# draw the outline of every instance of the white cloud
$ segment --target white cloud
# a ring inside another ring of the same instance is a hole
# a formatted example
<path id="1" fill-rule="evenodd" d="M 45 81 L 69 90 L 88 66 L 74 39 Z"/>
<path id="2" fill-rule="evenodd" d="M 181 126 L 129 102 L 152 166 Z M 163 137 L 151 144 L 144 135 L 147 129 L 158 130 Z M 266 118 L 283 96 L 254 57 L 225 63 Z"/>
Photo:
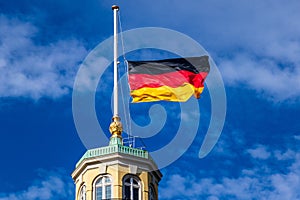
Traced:
<path id="1" fill-rule="evenodd" d="M 260 159 L 264 160 L 270 158 L 271 154 L 271 153 L 267 151 L 266 147 L 261 145 L 258 145 L 256 148 L 252 149 L 248 149 L 247 152 L 254 158 Z"/>
<path id="2" fill-rule="evenodd" d="M 188 0 L 183 3 L 177 3 L 171 4 L 167 1 L 159 4 L 153 8 L 146 11 L 137 9 L 136 12 L 143 12 L 147 19 L 143 18 L 144 25 L 154 25 L 170 27 L 189 35 L 210 48 L 210 53 L 227 59 L 221 59 L 215 58 L 223 75 L 225 82 L 231 86 L 238 87 L 246 86 L 250 89 L 257 91 L 263 97 L 276 102 L 283 101 L 292 101 L 299 100 L 300 92 L 300 14 L 299 10 L 300 2 L 297 0 L 292 0 L 284 4 L 280 1 L 264 0 L 241 1 L 237 0 L 221 1 L 223 0 L 202 1 L 194 2 L 196 1 Z M 164 13 L 164 18 L 160 17 L 159 20 L 152 20 L 157 16 L 148 17 L 158 13 Z M 144 6 L 136 5 L 136 1 L 132 6 L 139 7 L 149 7 L 150 2 L 143 2 Z M 171 10 L 176 10 L 176 12 L 164 12 L 166 7 Z M 142 19 L 132 19 L 133 23 Z"/>
<path id="3" fill-rule="evenodd" d="M 289 167 L 287 167 L 286 172 L 280 172 L 271 166 L 267 167 L 261 163 L 259 163 L 253 168 L 243 170 L 241 174 L 236 178 L 228 177 L 220 177 L 217 179 L 212 177 L 206 178 L 200 178 L 190 174 L 184 175 L 185 173 L 169 175 L 165 184 L 161 186 L 159 194 L 160 194 L 160 199 L 166 200 L 167 199 L 236 199 L 240 200 L 257 199 L 266 200 L 270 199 L 275 200 L 279 200 L 283 199 L 290 200 L 300 200 L 300 193 L 299 189 L 300 185 L 300 153 L 294 152 L 296 155 Z M 278 165 L 282 164 L 280 160 L 275 160 L 277 166 Z"/>
<path id="4" fill-rule="evenodd" d="M 225 59 L 220 62 L 220 69 L 222 73 L 224 79 L 227 84 L 233 86 L 240 86 L 244 85 L 249 88 L 257 91 L 265 96 L 270 99 L 276 101 L 293 100 L 297 100 L 300 95 L 300 64 L 296 67 L 289 67 L 287 66 L 283 67 L 273 60 L 267 59 L 263 59 L 259 60 L 245 54 L 237 54 L 234 58 L 230 59 Z"/>
<path id="5" fill-rule="evenodd" d="M 274 157 L 275 156 L 277 160 L 285 160 L 294 159 L 295 157 L 295 152 L 289 149 L 287 151 L 283 152 L 279 151 L 275 151 L 274 153 Z"/>
<path id="6" fill-rule="evenodd" d="M 293 137 L 297 140 L 300 140 L 300 135 L 296 135 Z"/>
<path id="7" fill-rule="evenodd" d="M 54 43 L 45 45 L 37 44 L 34 39 L 38 30 L 36 27 L 29 23 L 14 19 L 9 18 L 0 14 L 0 97 L 29 97 L 34 99 L 38 99 L 44 97 L 56 98 L 69 93 L 69 92 L 72 87 L 78 64 L 84 57 L 87 51 L 81 43 L 74 39 L 62 41 L 58 41 Z"/>
<path id="8" fill-rule="evenodd" d="M 218 32 L 218 37 L 216 47 L 219 47 L 223 53 L 227 51 L 226 55 L 230 55 L 231 58 L 219 59 L 219 67 L 222 72 L 223 78 L 228 85 L 238 87 L 245 86 L 256 91 L 264 97 L 275 102 L 290 101 L 299 100 L 300 92 L 300 24 L 299 22 L 300 14 L 295 8 L 300 6 L 299 1 L 292 0 L 289 4 L 284 5 L 280 2 L 272 1 L 268 0 L 264 1 L 237 1 L 233 0 L 229 2 L 223 2 L 217 9 L 223 8 L 223 4 L 232 5 L 231 9 L 226 9 L 222 12 L 216 14 L 219 18 L 213 18 L 213 31 Z M 227 31 L 220 32 L 219 28 L 223 28 Z"/>
<path id="9" fill-rule="evenodd" d="M 135 15 L 125 16 L 131 20 L 126 21 L 126 24 L 134 24 L 141 23 L 145 26 L 163 26 L 170 27 L 188 34 L 200 41 L 204 41 L 207 44 L 213 45 L 214 49 L 221 51 L 233 50 L 237 47 L 244 48 L 267 55 L 276 56 L 290 60 L 300 60 L 298 51 L 300 50 L 299 40 L 300 34 L 300 21 L 299 23 L 300 13 L 298 10 L 300 4 L 298 0 L 292 0 L 287 4 L 283 4 L 279 1 L 267 0 L 257 0 L 247 1 L 231 0 L 225 1 L 219 0 L 201 1 L 187 0 L 183 2 L 170 3 L 169 1 L 163 1 L 159 3 L 154 7 L 151 7 L 151 2 L 145 2 L 127 1 L 126 7 L 147 7 L 152 9 L 135 9 Z M 166 7 L 171 10 L 176 10 L 176 12 L 165 12 Z M 135 18 L 137 14 L 141 18 Z"/>
<path id="10" fill-rule="evenodd" d="M 66 177 L 66 175 L 61 172 L 57 171 L 53 172 L 43 172 L 42 174 L 43 176 L 38 180 L 34 181 L 34 183 L 26 189 L 25 190 L 12 193 L 0 193 L 0 200 L 54 200 L 58 200 L 62 199 L 69 200 L 73 200 L 74 198 L 74 185 L 70 177 Z"/>

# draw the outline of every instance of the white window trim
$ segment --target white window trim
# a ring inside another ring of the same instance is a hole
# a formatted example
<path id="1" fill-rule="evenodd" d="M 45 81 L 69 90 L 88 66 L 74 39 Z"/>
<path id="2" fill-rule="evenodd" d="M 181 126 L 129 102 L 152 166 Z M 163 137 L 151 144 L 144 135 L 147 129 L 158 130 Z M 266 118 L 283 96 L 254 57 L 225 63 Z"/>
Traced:
<path id="1" fill-rule="evenodd" d="M 81 197 L 82 197 L 81 194 L 82 196 L 82 191 L 84 191 L 84 196 L 83 200 L 87 200 L 86 199 L 86 185 L 84 184 L 80 187 L 79 191 L 78 200 L 82 200 Z"/>
<path id="2" fill-rule="evenodd" d="M 125 175 L 122 182 L 123 184 L 123 188 L 126 184 L 125 181 L 126 180 L 129 178 L 130 178 L 130 185 L 126 185 L 128 186 L 130 186 L 130 195 L 131 195 L 130 199 L 133 199 L 133 179 L 137 181 L 139 190 L 138 195 L 139 195 L 138 199 L 141 200 L 142 200 L 142 185 L 141 181 L 137 176 L 131 175 Z M 125 188 L 122 189 L 122 194 L 123 192 L 122 196 L 125 196 Z"/>
<path id="3" fill-rule="evenodd" d="M 106 191 L 104 186 L 112 185 L 111 186 L 111 198 L 115 198 L 113 196 L 113 180 L 111 175 L 105 174 L 107 175 L 101 175 L 95 179 L 94 183 L 93 184 L 93 199 L 96 200 L 96 184 L 99 179 L 107 177 L 110 178 L 111 181 L 110 184 L 105 183 L 105 181 L 104 181 L 105 179 L 102 179 L 102 194 L 102 199 L 107 199 L 106 197 Z M 105 195 L 105 198 L 103 198 L 104 197 Z"/>

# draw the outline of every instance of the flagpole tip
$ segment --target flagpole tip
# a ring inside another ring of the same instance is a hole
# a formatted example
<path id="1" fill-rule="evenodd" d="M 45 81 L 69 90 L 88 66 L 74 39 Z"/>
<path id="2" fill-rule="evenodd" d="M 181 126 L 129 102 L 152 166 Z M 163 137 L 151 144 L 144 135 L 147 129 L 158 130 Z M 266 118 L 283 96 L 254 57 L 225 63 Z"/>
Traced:
<path id="1" fill-rule="evenodd" d="M 119 6 L 115 5 L 113 5 L 112 8 L 112 10 L 116 10 L 114 9 L 119 10 Z"/>

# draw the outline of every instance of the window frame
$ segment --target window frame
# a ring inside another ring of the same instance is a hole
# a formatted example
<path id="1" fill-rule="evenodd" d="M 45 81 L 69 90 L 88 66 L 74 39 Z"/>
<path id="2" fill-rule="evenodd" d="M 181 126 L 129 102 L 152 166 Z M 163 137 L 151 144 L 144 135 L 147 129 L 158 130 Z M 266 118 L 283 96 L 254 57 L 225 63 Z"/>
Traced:
<path id="1" fill-rule="evenodd" d="M 138 189 L 138 200 L 142 200 L 142 181 L 139 179 L 140 178 L 134 175 L 128 174 L 124 176 L 122 182 L 122 198 L 125 199 L 125 188 L 126 186 L 130 186 L 130 198 L 128 199 L 132 200 L 133 193 L 133 189 L 134 185 L 133 181 L 134 179 L 137 183 L 137 186 L 139 187 L 134 187 Z M 130 182 L 130 185 L 127 185 L 129 184 L 124 181 L 128 180 L 129 178 Z"/>
<path id="2" fill-rule="evenodd" d="M 80 187 L 79 191 L 78 200 L 82 200 L 86 200 L 86 186 L 84 182 Z M 83 195 L 84 193 L 84 198 L 82 199 L 82 191 L 84 191 L 84 192 Z"/>
<path id="3" fill-rule="evenodd" d="M 107 199 L 112 199 L 113 197 L 113 180 L 111 175 L 107 174 L 103 175 L 101 175 L 97 177 L 94 181 L 93 186 L 93 199 L 96 200 L 97 200 L 97 193 L 96 195 L 97 189 L 97 185 L 98 187 L 102 187 L 102 196 L 101 198 L 102 200 Z M 106 192 L 106 187 L 109 186 L 110 186 L 110 198 L 108 198 Z M 98 179 L 102 179 L 100 184 L 98 186 L 97 182 L 100 180 Z M 110 179 L 110 182 L 106 182 L 107 177 L 108 178 Z M 101 186 L 100 185 L 101 183 Z"/>
<path id="4" fill-rule="evenodd" d="M 151 200 L 156 200 L 157 198 L 155 189 L 153 185 L 151 183 L 149 186 L 149 191 L 148 189 L 149 194 L 148 199 Z"/>

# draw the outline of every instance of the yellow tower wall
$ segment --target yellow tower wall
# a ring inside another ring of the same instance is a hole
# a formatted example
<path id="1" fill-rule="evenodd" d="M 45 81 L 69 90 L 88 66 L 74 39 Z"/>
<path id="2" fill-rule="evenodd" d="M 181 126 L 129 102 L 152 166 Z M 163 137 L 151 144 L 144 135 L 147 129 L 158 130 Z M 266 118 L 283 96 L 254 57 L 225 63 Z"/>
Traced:
<path id="1" fill-rule="evenodd" d="M 142 169 L 137 166 L 133 165 L 123 165 L 119 164 L 109 165 L 96 163 L 94 164 L 90 164 L 83 168 L 75 176 L 73 173 L 73 178 L 75 178 L 76 190 L 76 200 L 80 200 L 79 197 L 79 193 L 82 185 L 85 184 L 86 188 L 86 200 L 94 200 L 93 193 L 93 189 L 94 183 L 97 178 L 102 175 L 110 175 L 112 179 L 112 198 L 122 199 L 123 191 L 122 184 L 123 186 L 123 179 L 125 175 L 130 174 L 135 176 L 139 178 L 141 182 L 141 194 L 142 200 L 148 200 L 149 192 L 149 186 L 151 182 L 155 191 L 156 197 L 158 193 L 158 181 L 153 179 L 155 179 L 153 173 L 155 172 L 150 172 L 146 170 Z"/>

